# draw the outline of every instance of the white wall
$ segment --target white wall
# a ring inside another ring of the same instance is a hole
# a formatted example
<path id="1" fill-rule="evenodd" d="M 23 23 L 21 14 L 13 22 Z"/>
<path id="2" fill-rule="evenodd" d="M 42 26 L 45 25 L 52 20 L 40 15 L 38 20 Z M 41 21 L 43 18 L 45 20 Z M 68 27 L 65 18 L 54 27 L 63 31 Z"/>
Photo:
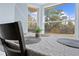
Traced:
<path id="1" fill-rule="evenodd" d="M 4 3 L 6 4 L 0 4 L 0 23 L 2 23 L 11 22 L 15 20 L 14 15 L 15 17 L 15 4 L 8 4 Z"/>
<path id="2" fill-rule="evenodd" d="M 37 23 L 38 25 L 42 30 L 41 34 L 44 34 L 44 30 L 45 26 L 44 28 L 45 24 L 45 23 L 44 19 L 45 21 L 44 16 L 44 9 L 41 5 L 41 7 L 39 7 L 38 14 L 38 18 Z"/>
<path id="3" fill-rule="evenodd" d="M 28 13 L 27 15 L 28 11 L 27 4 L 23 3 L 19 4 L 16 4 L 15 9 L 15 19 L 21 21 L 23 29 L 23 32 L 26 33 L 28 32 L 28 20 L 27 22 L 28 18 Z"/>
<path id="4" fill-rule="evenodd" d="M 76 20 L 75 23 L 76 21 L 75 25 L 76 23 L 75 30 L 75 35 L 76 39 L 78 39 L 79 41 L 79 3 L 76 3 L 76 15 L 75 13 L 76 17 L 75 15 Z"/>
<path id="5" fill-rule="evenodd" d="M 24 4 L 20 3 L 22 4 L 17 4 L 7 3 L 3 3 L 1 4 L 0 5 L 0 23 L 6 23 L 13 22 L 18 20 L 21 21 L 23 29 L 23 32 L 26 33 L 27 31 L 27 20 L 26 22 L 27 18 L 27 5 L 23 3 Z"/>

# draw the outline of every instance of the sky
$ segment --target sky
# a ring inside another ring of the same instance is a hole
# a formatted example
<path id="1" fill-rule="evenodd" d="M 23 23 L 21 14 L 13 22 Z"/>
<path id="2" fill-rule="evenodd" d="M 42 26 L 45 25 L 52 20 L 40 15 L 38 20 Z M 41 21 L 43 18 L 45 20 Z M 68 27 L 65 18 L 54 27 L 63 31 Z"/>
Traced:
<path id="1" fill-rule="evenodd" d="M 56 7 L 56 9 L 63 10 L 68 16 L 75 17 L 75 3 L 67 3 Z"/>

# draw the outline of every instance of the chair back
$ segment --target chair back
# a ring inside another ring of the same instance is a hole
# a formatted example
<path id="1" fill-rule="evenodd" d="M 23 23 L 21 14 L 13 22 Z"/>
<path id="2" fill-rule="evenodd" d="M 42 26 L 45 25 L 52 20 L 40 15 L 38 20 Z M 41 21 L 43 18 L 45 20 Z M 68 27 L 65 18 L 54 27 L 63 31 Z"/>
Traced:
<path id="1" fill-rule="evenodd" d="M 0 24 L 0 34 L 1 34 L 0 38 L 2 43 L 4 47 L 4 52 L 5 50 L 6 55 L 23 55 L 23 57 L 26 53 L 25 43 L 24 38 L 22 27 L 21 22 L 19 20 L 18 22 L 8 23 L 4 24 Z M 10 42 L 11 41 L 18 41 L 19 48 L 16 44 L 18 43 L 15 44 Z"/>

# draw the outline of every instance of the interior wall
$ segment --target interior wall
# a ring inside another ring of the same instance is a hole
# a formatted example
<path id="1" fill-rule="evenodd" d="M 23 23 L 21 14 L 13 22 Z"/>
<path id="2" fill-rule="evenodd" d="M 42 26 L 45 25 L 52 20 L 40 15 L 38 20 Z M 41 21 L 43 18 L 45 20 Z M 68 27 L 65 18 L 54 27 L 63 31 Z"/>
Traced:
<path id="1" fill-rule="evenodd" d="M 45 27 L 44 22 L 45 22 L 44 19 L 45 21 L 44 16 L 44 8 L 43 7 L 39 7 L 38 14 L 38 18 L 37 22 L 38 26 L 42 29 L 41 34 L 44 34 L 44 27 L 45 29 L 44 25 Z"/>
<path id="2" fill-rule="evenodd" d="M 15 9 L 15 17 L 16 21 L 21 21 L 23 29 L 23 32 L 26 33 L 28 32 L 28 20 L 27 22 L 28 18 L 28 14 L 26 13 L 28 13 L 27 4 L 23 3 L 18 3 L 20 4 L 16 4 Z"/>
<path id="3" fill-rule="evenodd" d="M 75 29 L 75 36 L 78 41 L 79 39 L 79 22 L 78 24 L 79 20 L 79 3 L 76 3 L 76 10 L 75 13 L 76 11 L 75 16 L 76 21 L 75 19 L 75 26 L 76 24 Z"/>
<path id="4" fill-rule="evenodd" d="M 1 3 L 3 4 L 0 4 L 0 23 L 2 23 L 11 22 L 15 20 L 14 15 L 15 17 L 15 4 L 10 3 L 12 4 L 8 3 L 10 4 L 5 3 Z"/>
<path id="5" fill-rule="evenodd" d="M 7 23 L 17 21 L 21 21 L 23 29 L 23 32 L 26 33 L 27 33 L 27 27 L 28 29 L 27 25 L 27 21 L 25 20 L 29 19 L 27 17 L 27 4 L 21 3 L 18 4 L 17 2 L 17 4 L 13 3 L 3 3 L 1 4 L 0 5 L 0 23 Z"/>

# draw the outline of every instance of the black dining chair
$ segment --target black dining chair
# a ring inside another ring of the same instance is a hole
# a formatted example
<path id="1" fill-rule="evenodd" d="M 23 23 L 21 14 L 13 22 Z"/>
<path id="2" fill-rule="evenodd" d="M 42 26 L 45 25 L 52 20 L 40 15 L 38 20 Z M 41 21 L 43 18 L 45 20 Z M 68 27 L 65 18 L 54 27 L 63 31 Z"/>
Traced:
<path id="1" fill-rule="evenodd" d="M 4 49 L 6 56 L 27 56 L 27 51 L 25 45 L 24 37 L 22 28 L 21 23 L 22 22 L 19 21 L 10 23 L 0 24 L 0 32 L 1 36 L 0 34 L 0 39 L 4 48 Z M 17 44 L 11 42 L 18 42 L 18 44 L 16 43 Z"/>

